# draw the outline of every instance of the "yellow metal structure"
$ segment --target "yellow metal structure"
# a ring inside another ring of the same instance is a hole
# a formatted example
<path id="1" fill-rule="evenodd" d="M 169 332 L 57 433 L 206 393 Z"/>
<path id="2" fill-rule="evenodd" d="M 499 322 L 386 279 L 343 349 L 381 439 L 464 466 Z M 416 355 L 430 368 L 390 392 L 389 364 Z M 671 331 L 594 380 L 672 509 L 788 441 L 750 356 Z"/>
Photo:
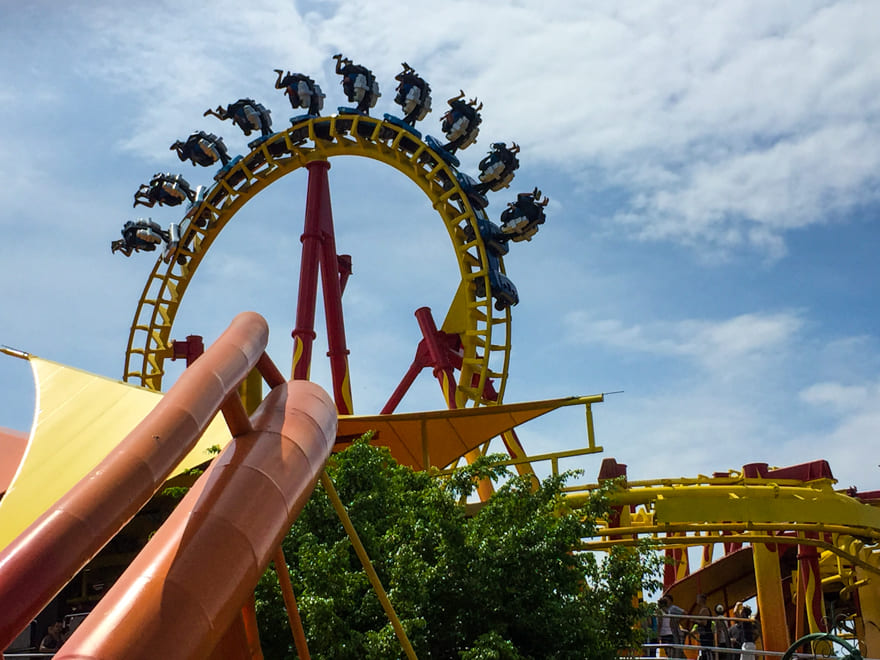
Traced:
<path id="1" fill-rule="evenodd" d="M 604 550 L 616 545 L 630 545 L 649 538 L 661 549 L 736 543 L 751 544 L 736 554 L 749 550 L 753 557 L 751 568 L 740 561 L 732 562 L 724 579 L 728 585 L 737 585 L 735 572 L 751 570 L 752 589 L 757 585 L 757 595 L 766 649 L 783 651 L 788 638 L 778 552 L 785 546 L 815 547 L 821 558 L 823 588 L 839 585 L 839 597 L 848 602 L 854 593 L 858 594 L 862 620 L 855 622 L 855 627 L 864 631 L 864 657 L 877 657 L 880 653 L 880 629 L 872 629 L 880 619 L 880 514 L 880 509 L 833 488 L 834 479 L 813 480 L 746 478 L 735 471 L 728 476 L 636 481 L 623 484 L 611 497 L 614 504 L 633 508 L 628 524 L 602 530 L 598 537 L 583 540 L 582 548 L 589 550 Z M 676 602 L 693 602 L 698 585 L 684 583 L 682 593 L 676 593 Z M 598 484 L 581 486 L 569 496 L 574 506 L 584 500 Z M 723 556 L 716 561 L 720 566 L 727 558 Z M 733 587 L 742 594 L 747 587 Z"/>
<path id="2" fill-rule="evenodd" d="M 474 209 L 452 170 L 441 157 L 413 133 L 391 122 L 360 115 L 336 115 L 305 119 L 285 131 L 272 134 L 223 173 L 204 195 L 202 201 L 191 209 L 182 227 L 183 243 L 178 252 L 187 259 L 182 266 L 173 259 L 167 265 L 159 257 L 147 281 L 137 307 L 126 350 L 124 379 L 154 390 L 161 389 L 165 361 L 171 354 L 171 328 L 186 290 L 207 250 L 223 229 L 248 200 L 282 176 L 304 167 L 309 162 L 343 156 L 361 156 L 395 167 L 420 187 L 445 224 L 459 264 L 461 284 L 443 329 L 453 323 L 463 345 L 463 359 L 455 396 L 459 407 L 495 403 L 484 397 L 486 383 L 491 379 L 501 401 L 507 378 L 510 344 L 510 308 L 499 311 L 493 307 L 486 249 L 477 226 Z"/>

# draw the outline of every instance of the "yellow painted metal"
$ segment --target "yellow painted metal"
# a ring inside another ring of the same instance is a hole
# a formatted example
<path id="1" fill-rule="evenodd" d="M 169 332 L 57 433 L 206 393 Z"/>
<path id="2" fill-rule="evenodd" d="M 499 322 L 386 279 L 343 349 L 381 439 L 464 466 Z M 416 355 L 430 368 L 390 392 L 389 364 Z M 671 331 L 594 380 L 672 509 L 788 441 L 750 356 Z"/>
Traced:
<path id="1" fill-rule="evenodd" d="M 0 548 L 5 547 L 47 509 L 99 463 L 154 408 L 162 394 L 29 355 L 37 387 L 36 407 L 37 412 L 24 457 L 6 494 L 0 502 Z M 210 459 L 213 455 L 207 450 L 213 445 L 225 445 L 230 437 L 222 417 L 217 416 L 196 446 L 174 472 L 173 476 Z"/>
<path id="2" fill-rule="evenodd" d="M 415 652 L 378 576 L 366 551 L 345 509 L 331 480 L 326 471 L 321 472 L 321 482 L 349 538 L 375 592 L 396 634 L 404 652 L 409 660 L 417 660 Z"/>
<path id="3" fill-rule="evenodd" d="M 391 448 L 399 462 L 424 470 L 430 465 L 442 468 L 458 458 L 479 447 L 492 438 L 525 422 L 562 407 L 576 405 L 589 405 L 603 400 L 603 395 L 587 396 L 459 409 L 385 415 L 354 416 L 340 415 L 338 422 L 338 435 L 345 438 L 356 437 L 368 431 L 375 431 L 374 442 Z M 430 464 L 425 463 L 425 455 L 430 455 Z"/>
<path id="4" fill-rule="evenodd" d="M 454 334 L 461 335 L 467 333 L 470 327 L 468 303 L 469 299 L 467 282 L 462 281 L 459 285 L 448 310 L 443 323 L 440 329 L 448 334 Z"/>
<path id="5" fill-rule="evenodd" d="M 263 399 L 263 379 L 260 373 L 256 369 L 251 371 L 239 387 L 239 391 L 245 410 L 249 416 L 256 410 Z"/>
<path id="6" fill-rule="evenodd" d="M 461 283 L 447 320 L 453 319 L 463 344 L 463 362 L 456 391 L 461 407 L 489 403 L 484 397 L 485 387 L 490 377 L 501 401 L 506 384 L 510 344 L 510 310 L 496 311 L 490 293 L 486 249 L 476 225 L 476 214 L 450 167 L 419 138 L 399 126 L 371 117 L 356 115 L 310 118 L 268 138 L 237 162 L 205 192 L 204 200 L 188 212 L 186 222 L 196 221 L 204 226 L 187 225 L 194 238 L 178 251 L 188 259 L 184 265 L 158 259 L 145 285 L 131 327 L 125 360 L 124 379 L 158 391 L 164 375 L 164 361 L 170 354 L 172 324 L 185 293 L 204 255 L 225 225 L 247 201 L 276 180 L 316 160 L 326 160 L 340 156 L 358 156 L 380 161 L 402 172 L 422 189 L 447 228 L 459 265 Z M 485 294 L 477 296 L 477 281 Z"/>
<path id="7" fill-rule="evenodd" d="M 865 644 L 864 657 L 878 657 L 880 653 L 880 574 L 870 574 L 858 566 L 855 570 L 856 577 L 860 582 L 864 581 L 864 586 L 859 589 L 859 601 L 862 617 Z"/>
<path id="8" fill-rule="evenodd" d="M 792 485 L 782 485 L 771 480 L 753 480 L 748 485 L 720 483 L 711 486 L 707 484 L 658 485 L 639 487 L 637 482 L 628 484 L 627 489 L 614 494 L 615 503 L 624 504 L 649 504 L 658 523 L 700 522 L 707 523 L 730 521 L 743 521 L 752 523 L 786 521 L 793 523 L 822 523 L 833 525 L 845 520 L 848 527 L 861 527 L 868 530 L 880 530 L 880 509 L 866 505 L 851 497 L 833 490 L 828 484 L 798 482 Z"/>
<path id="9" fill-rule="evenodd" d="M 875 657 L 880 646 L 880 628 L 871 629 L 871 622 L 880 619 L 880 510 L 842 492 L 832 490 L 833 480 L 819 479 L 810 481 L 746 478 L 732 471 L 728 476 L 628 482 L 609 497 L 613 504 L 637 506 L 628 526 L 601 529 L 595 538 L 582 540 L 581 549 L 590 551 L 607 550 L 615 546 L 630 546 L 648 537 L 659 548 L 685 548 L 713 543 L 749 543 L 755 555 L 754 568 L 766 648 L 780 651 L 786 649 L 788 628 L 784 616 L 779 559 L 770 549 L 784 545 L 813 546 L 821 552 L 820 573 L 828 585 L 841 584 L 841 598 L 857 592 L 864 617 L 856 623 L 867 646 L 866 652 Z M 589 484 L 569 493 L 569 503 L 579 506 L 598 485 Z M 808 600 L 800 591 L 796 598 L 801 606 Z"/>
<path id="10" fill-rule="evenodd" d="M 782 577 L 778 552 L 776 544 L 752 543 L 755 578 L 757 589 L 757 606 L 761 616 L 763 648 L 768 651 L 783 652 L 788 649 L 790 642 L 787 628 L 782 587 Z"/>

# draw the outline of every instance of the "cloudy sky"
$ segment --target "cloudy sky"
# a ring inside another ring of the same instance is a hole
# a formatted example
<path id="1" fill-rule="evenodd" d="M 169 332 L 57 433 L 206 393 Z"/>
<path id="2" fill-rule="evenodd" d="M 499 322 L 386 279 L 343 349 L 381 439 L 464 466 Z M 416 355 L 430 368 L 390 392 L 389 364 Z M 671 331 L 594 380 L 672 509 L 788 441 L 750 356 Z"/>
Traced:
<path id="1" fill-rule="evenodd" d="M 200 128 L 222 135 L 232 153 L 245 153 L 247 137 L 229 123 L 201 115 L 205 109 L 251 96 L 270 108 L 277 131 L 296 113 L 273 84 L 275 68 L 309 73 L 327 92 L 325 115 L 346 104 L 331 56 L 339 51 L 374 70 L 384 93 L 373 113 L 401 114 L 393 102 L 394 77 L 405 60 L 432 84 L 435 110 L 418 128 L 437 137 L 445 100 L 462 90 L 484 102 L 481 138 L 459 156 L 471 174 L 494 140 L 519 143 L 521 165 L 510 190 L 489 194 L 493 219 L 516 193 L 539 186 L 551 199 L 547 222 L 532 242 L 514 245 L 504 264 L 519 293 L 506 402 L 623 390 L 594 409 L 599 443 L 638 479 L 709 474 L 760 461 L 779 466 L 826 458 L 843 486 L 880 489 L 880 347 L 876 312 L 880 194 L 880 3 L 866 1 L 580 2 L 545 0 L 423 3 L 265 0 L 150 4 L 137 12 L 115 2 L 65 3 L 0 3 L 0 344 L 119 379 L 129 327 L 153 257 L 111 255 L 109 245 L 125 221 L 146 215 L 165 225 L 180 218 L 179 208 L 132 209 L 132 193 L 156 171 L 181 172 L 194 185 L 211 182 L 212 171 L 179 162 L 168 146 Z M 352 253 L 355 269 L 344 299 L 355 403 L 358 412 L 376 413 L 408 367 L 420 335 L 412 311 L 428 304 L 440 323 L 458 283 L 457 263 L 441 220 L 411 181 L 378 162 L 335 158 L 330 174 L 339 251 Z M 175 323 L 175 338 L 201 333 L 209 343 L 240 310 L 264 313 L 272 328 L 270 354 L 284 370 L 290 363 L 306 176 L 296 171 L 251 201 L 225 230 L 198 271 Z M 0 426 L 27 430 L 33 414 L 33 385 L 27 363 L 0 354 Z M 521 436 L 531 454 L 584 446 L 583 412 L 567 409 L 522 429 Z M 438 388 L 427 371 L 403 405 L 409 410 L 443 407 Z M 313 375 L 328 386 L 320 335 Z M 600 457 L 578 463 L 593 477 Z"/>

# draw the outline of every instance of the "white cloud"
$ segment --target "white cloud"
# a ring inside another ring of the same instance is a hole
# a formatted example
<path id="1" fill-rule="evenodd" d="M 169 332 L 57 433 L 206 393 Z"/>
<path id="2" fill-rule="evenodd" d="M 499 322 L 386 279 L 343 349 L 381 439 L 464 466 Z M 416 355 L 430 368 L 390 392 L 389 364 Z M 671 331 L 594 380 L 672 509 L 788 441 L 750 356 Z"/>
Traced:
<path id="1" fill-rule="evenodd" d="M 803 323 L 795 313 L 745 314 L 721 321 L 698 320 L 694 319 L 672 322 L 657 322 L 629 325 L 615 319 L 592 320 L 586 312 L 572 312 L 564 318 L 569 341 L 579 344 L 596 344 L 613 348 L 620 351 L 636 351 L 661 356 L 685 357 L 704 368 L 722 375 L 741 371 L 757 362 L 779 355 L 796 336 Z"/>
<path id="2" fill-rule="evenodd" d="M 845 385 L 834 382 L 824 382 L 812 385 L 800 392 L 800 398 L 808 404 L 820 407 L 826 407 L 835 413 L 842 414 L 855 412 L 859 413 L 865 409 L 867 405 L 878 398 L 878 393 L 865 385 Z"/>
<path id="3" fill-rule="evenodd" d="M 485 102 L 483 137 L 462 159 L 469 164 L 478 160 L 489 140 L 516 139 L 524 148 L 522 157 L 538 164 L 564 162 L 572 172 L 597 170 L 599 175 L 585 185 L 611 185 L 626 192 L 623 207 L 609 218 L 642 239 L 674 241 L 723 252 L 744 249 L 778 258 L 785 254 L 785 234 L 793 229 L 829 221 L 866 202 L 875 201 L 880 158 L 880 83 L 872 67 L 880 52 L 873 28 L 880 20 L 880 5 L 869 2 L 759 2 L 673 4 L 659 0 L 622 7 L 617 3 L 505 2 L 478 4 L 457 0 L 434 5 L 340 2 L 301 6 L 279 0 L 259 0 L 246 5 L 225 1 L 210 6 L 161 4 L 144 13 L 102 4 L 76 13 L 92 47 L 77 65 L 81 73 L 132 94 L 128 136 L 119 142 L 120 149 L 150 159 L 161 158 L 170 141 L 198 126 L 225 132 L 233 146 L 243 146 L 246 139 L 213 118 L 201 119 L 203 109 L 250 95 L 275 109 L 275 127 L 283 127 L 289 109 L 272 87 L 272 68 L 298 69 L 312 74 L 325 87 L 328 107 L 344 103 L 329 55 L 339 50 L 375 70 L 383 90 L 382 109 L 393 111 L 393 76 L 404 59 L 420 70 L 434 87 L 435 111 L 423 126 L 434 133 L 446 99 L 462 87 Z"/>

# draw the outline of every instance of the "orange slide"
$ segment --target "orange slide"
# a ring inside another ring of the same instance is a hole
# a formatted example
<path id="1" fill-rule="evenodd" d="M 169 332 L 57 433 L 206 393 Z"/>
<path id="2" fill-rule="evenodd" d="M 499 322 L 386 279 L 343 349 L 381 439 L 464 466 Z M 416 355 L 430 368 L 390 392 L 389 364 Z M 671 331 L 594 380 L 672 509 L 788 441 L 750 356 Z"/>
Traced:
<path id="1" fill-rule="evenodd" d="M 0 600 L 6 612 L 0 624 L 0 649 L 10 642 L 84 565 L 122 528 L 162 485 L 170 473 L 190 450 L 219 409 L 232 429 L 233 440 L 57 656 L 71 658 L 206 657 L 229 629 L 276 547 L 309 495 L 335 440 L 336 420 L 335 404 L 320 387 L 303 381 L 276 387 L 249 421 L 237 396 L 236 387 L 261 360 L 268 338 L 268 326 L 259 314 L 241 313 L 215 343 L 187 369 L 160 402 L 96 468 L 71 489 L 0 553 Z"/>

